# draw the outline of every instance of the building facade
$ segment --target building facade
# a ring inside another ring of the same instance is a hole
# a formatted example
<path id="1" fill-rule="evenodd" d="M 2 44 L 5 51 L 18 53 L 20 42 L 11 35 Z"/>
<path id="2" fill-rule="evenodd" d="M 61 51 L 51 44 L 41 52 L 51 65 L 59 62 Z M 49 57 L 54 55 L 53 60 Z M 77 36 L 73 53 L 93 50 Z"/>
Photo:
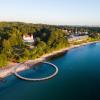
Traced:
<path id="1" fill-rule="evenodd" d="M 34 40 L 33 35 L 23 35 L 23 41 L 26 42 L 30 43 L 34 43 Z"/>

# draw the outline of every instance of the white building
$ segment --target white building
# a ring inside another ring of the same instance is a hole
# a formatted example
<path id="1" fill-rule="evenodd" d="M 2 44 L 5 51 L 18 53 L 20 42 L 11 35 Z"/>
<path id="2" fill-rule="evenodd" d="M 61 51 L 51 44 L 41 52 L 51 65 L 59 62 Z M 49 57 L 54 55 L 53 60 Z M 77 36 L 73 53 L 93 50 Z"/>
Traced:
<path id="1" fill-rule="evenodd" d="M 33 43 L 34 41 L 33 35 L 23 35 L 23 40 L 24 42 Z"/>
<path id="2" fill-rule="evenodd" d="M 64 32 L 68 33 L 68 30 L 61 30 Z"/>
<path id="3" fill-rule="evenodd" d="M 71 35 L 68 39 L 69 42 L 77 41 L 75 42 L 79 41 L 82 41 L 88 39 L 89 36 L 88 35 L 80 36 L 75 36 Z"/>

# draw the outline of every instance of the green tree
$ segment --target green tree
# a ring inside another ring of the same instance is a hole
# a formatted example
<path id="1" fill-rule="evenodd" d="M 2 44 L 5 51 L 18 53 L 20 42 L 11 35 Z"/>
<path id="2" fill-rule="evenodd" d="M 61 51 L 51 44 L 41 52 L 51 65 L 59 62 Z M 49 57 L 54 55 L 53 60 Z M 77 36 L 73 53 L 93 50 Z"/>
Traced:
<path id="1" fill-rule="evenodd" d="M 57 29 L 52 31 L 48 41 L 48 46 L 49 44 L 50 48 L 54 48 L 58 47 L 58 45 L 62 45 L 63 47 L 63 45 L 68 43 L 68 40 L 67 40 L 65 32 L 61 31 L 63 30 Z M 59 47 L 60 47 L 61 46 L 59 46 Z"/>
<path id="2" fill-rule="evenodd" d="M 23 41 L 21 35 L 22 34 L 18 31 L 16 35 L 17 36 L 17 40 L 19 47 L 22 47 L 23 45 Z"/>
<path id="3" fill-rule="evenodd" d="M 17 39 L 19 38 L 15 35 L 17 34 L 12 34 L 10 38 L 9 39 L 11 46 L 15 46 L 18 45 L 18 40 Z"/>
<path id="4" fill-rule="evenodd" d="M 24 56 L 29 58 L 30 54 L 30 51 L 29 50 L 25 48 L 24 52 Z"/>
<path id="5" fill-rule="evenodd" d="M 3 53 L 7 55 L 8 58 L 9 56 L 9 59 L 12 55 L 12 48 L 10 43 L 9 40 L 4 40 L 3 43 Z"/>
<path id="6" fill-rule="evenodd" d="M 7 64 L 7 58 L 6 54 L 2 54 L 4 53 L 0 54 L 0 67 L 6 66 Z"/>

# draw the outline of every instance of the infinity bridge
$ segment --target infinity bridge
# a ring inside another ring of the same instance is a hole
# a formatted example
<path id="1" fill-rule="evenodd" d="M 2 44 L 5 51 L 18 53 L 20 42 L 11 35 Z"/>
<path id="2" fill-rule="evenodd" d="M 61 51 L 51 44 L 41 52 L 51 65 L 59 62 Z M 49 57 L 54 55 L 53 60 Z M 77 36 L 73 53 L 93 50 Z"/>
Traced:
<path id="1" fill-rule="evenodd" d="M 30 81 L 41 81 L 50 79 L 57 75 L 58 71 L 58 67 L 55 65 L 49 62 L 39 62 L 42 63 L 46 64 L 51 65 L 51 67 L 55 68 L 55 72 L 53 73 L 49 76 L 41 78 L 27 78 L 22 76 L 18 74 L 16 70 L 17 70 L 18 67 L 15 67 L 13 71 L 13 72 L 15 75 L 17 77 L 23 80 Z"/>

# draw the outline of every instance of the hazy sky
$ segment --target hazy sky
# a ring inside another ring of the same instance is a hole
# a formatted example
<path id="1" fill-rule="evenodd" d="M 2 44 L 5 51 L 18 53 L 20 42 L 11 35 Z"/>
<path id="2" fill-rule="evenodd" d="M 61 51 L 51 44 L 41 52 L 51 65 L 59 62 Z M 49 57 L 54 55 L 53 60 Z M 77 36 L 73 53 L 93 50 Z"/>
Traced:
<path id="1" fill-rule="evenodd" d="M 69 25 L 67 24 L 76 25 L 100 25 L 100 0 L 0 0 L 0 21 L 22 21 L 35 23 L 58 24 L 64 24 Z"/>

